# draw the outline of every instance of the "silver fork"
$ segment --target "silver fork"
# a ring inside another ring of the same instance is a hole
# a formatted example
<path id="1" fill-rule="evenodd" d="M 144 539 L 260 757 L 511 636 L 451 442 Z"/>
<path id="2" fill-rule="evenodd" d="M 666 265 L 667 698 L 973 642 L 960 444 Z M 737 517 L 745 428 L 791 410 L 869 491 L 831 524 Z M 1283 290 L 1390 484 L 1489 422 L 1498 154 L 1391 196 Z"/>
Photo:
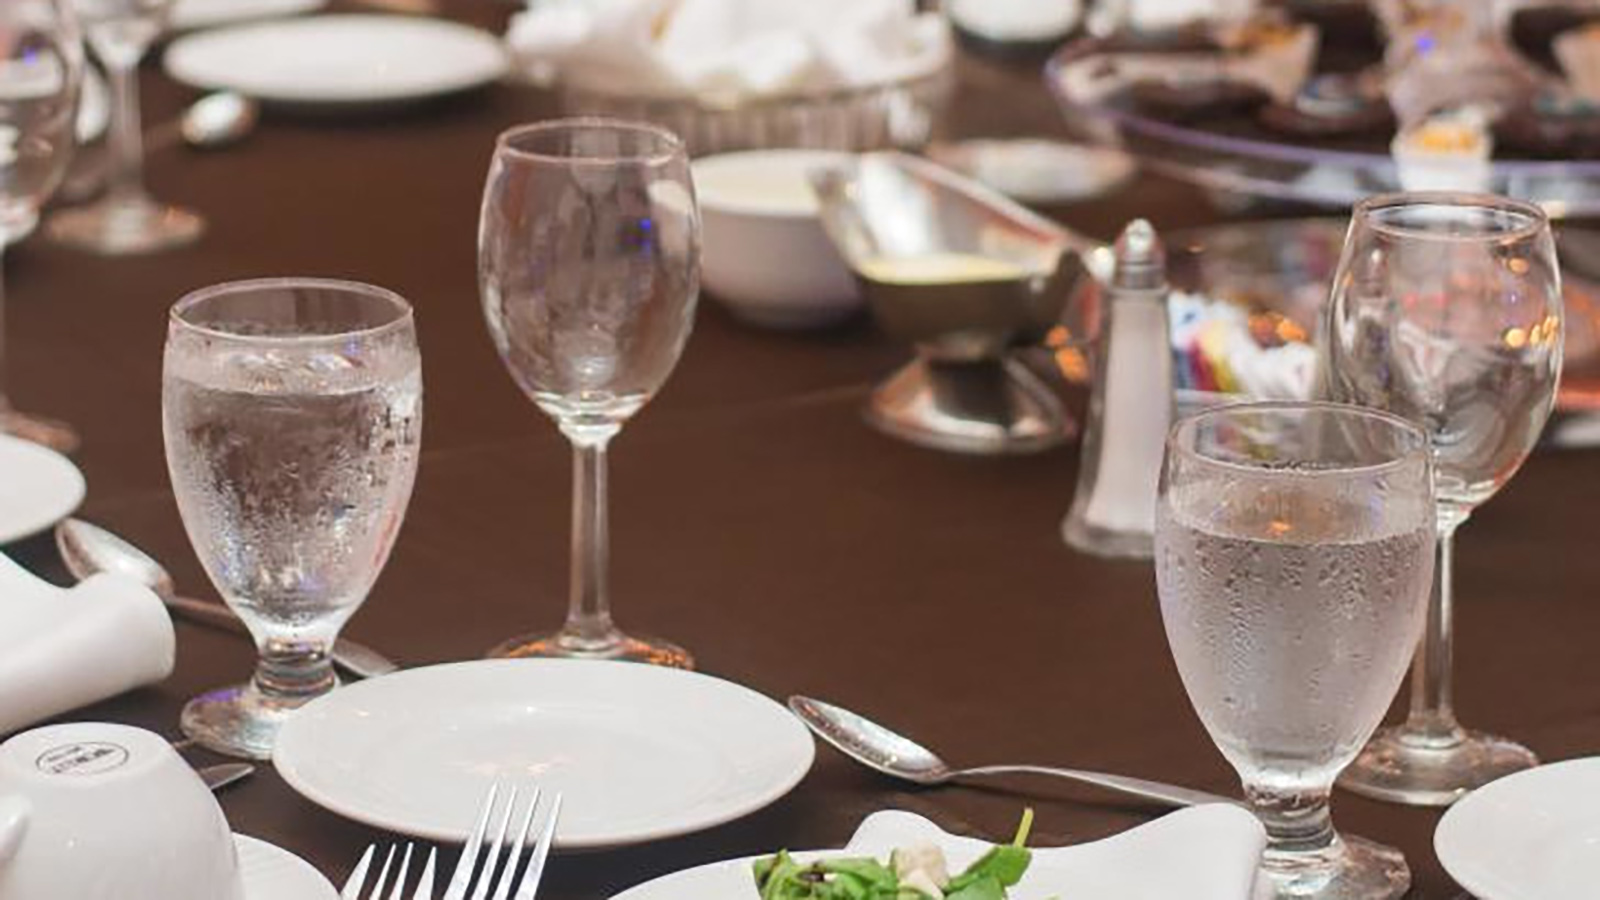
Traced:
<path id="1" fill-rule="evenodd" d="M 540 800 L 540 792 L 535 788 L 515 831 L 511 830 L 518 803 L 518 790 L 512 787 L 501 812 L 495 814 L 501 787 L 495 785 L 489 790 L 472 835 L 464 847 L 441 900 L 466 900 L 470 889 L 472 900 L 534 900 L 561 811 L 562 797 L 556 793 L 524 865 L 523 855 Z M 341 891 L 341 900 L 359 900 L 378 849 L 376 843 L 368 847 Z M 437 850 L 431 848 L 411 900 L 432 900 Z M 401 857 L 400 866 L 387 900 L 402 900 L 414 847 L 407 843 Z M 367 900 L 381 900 L 398 846 L 390 846 Z M 520 881 L 516 876 L 521 863 Z"/>

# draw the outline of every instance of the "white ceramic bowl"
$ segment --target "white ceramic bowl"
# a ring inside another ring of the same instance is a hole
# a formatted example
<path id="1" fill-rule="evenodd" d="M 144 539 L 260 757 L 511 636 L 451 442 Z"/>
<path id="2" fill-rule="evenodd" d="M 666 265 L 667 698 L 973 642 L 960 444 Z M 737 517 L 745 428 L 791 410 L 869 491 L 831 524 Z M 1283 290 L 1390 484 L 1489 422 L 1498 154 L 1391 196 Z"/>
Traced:
<path id="1" fill-rule="evenodd" d="M 851 316 L 863 306 L 855 278 L 824 231 L 807 175 L 814 168 L 838 164 L 849 158 L 846 154 L 809 150 L 757 150 L 707 156 L 693 162 L 693 173 L 703 221 L 702 282 L 712 296 L 742 319 L 760 325 L 781 328 L 807 328 L 830 325 Z"/>

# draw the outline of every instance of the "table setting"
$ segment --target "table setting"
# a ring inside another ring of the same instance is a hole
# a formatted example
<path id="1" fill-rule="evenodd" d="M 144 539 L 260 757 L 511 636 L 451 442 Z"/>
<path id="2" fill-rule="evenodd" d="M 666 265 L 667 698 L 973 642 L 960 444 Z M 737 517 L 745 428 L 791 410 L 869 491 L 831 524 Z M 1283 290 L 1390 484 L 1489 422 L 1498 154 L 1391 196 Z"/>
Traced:
<path id="1" fill-rule="evenodd" d="M 748 0 L 459 0 L 409 7 L 354 1 L 20 0 L 0 11 L 0 223 L 7 252 L 0 502 L 0 900 L 115 897 L 829 900 L 1260 897 L 1556 900 L 1592 890 L 1596 716 L 1587 518 L 1596 501 L 1582 371 L 1591 354 L 1586 222 L 1531 182 L 1483 185 L 1443 162 L 1416 189 L 1262 199 L 1106 131 L 1058 83 L 1075 41 L 1231 55 L 1229 75 L 1299 103 L 1275 52 L 1338 56 L 1342 31 L 1257 3 L 1065 3 L 1035 30 L 1017 10 L 881 0 L 780 9 Z M 1556 13 L 1519 8 L 1501 23 L 1444 35 L 1449 52 L 1523 52 Z M 1446 0 L 1415 21 L 1373 5 L 1381 35 L 1455 26 Z M 1428 62 L 1386 58 L 1407 125 Z M 1436 126 L 1481 100 L 1444 91 L 1423 117 Z"/>

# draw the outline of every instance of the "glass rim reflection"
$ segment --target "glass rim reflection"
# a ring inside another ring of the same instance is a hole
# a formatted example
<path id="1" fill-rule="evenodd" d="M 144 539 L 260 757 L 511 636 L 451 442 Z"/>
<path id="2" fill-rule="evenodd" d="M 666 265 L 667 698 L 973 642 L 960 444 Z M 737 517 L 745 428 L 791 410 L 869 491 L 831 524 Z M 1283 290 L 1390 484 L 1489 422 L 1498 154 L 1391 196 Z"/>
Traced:
<path id="1" fill-rule="evenodd" d="M 191 291 L 174 303 L 169 312 L 169 323 L 173 328 L 221 341 L 289 346 L 309 346 L 322 343 L 377 339 L 391 333 L 414 328 L 414 310 L 411 304 L 395 291 L 368 283 L 345 279 L 291 276 L 248 279 L 218 283 Z M 225 296 L 254 292 L 280 291 L 304 289 L 364 296 L 388 304 L 392 317 L 380 323 L 336 331 L 293 334 L 265 334 L 234 331 L 216 324 L 201 324 L 190 320 L 187 316 L 205 303 Z"/>
<path id="2" fill-rule="evenodd" d="M 556 119 L 511 127 L 498 134 L 495 145 L 495 157 L 508 157 L 523 163 L 569 166 L 586 165 L 613 167 L 620 165 L 655 167 L 669 165 L 673 160 L 687 158 L 686 146 L 678 135 L 667 128 L 647 122 L 599 116 L 586 116 Z M 517 142 L 522 139 L 584 130 L 645 135 L 657 141 L 659 145 L 646 152 L 602 154 L 563 153 L 518 146 Z"/>
<path id="3" fill-rule="evenodd" d="M 1403 417 L 1384 411 L 1352 404 L 1325 401 L 1255 400 L 1229 403 L 1211 407 L 1179 418 L 1169 430 L 1166 440 L 1167 452 L 1193 461 L 1207 467 L 1259 477 L 1278 477 L 1297 480 L 1375 475 L 1432 461 L 1431 438 L 1421 426 Z M 1188 438 L 1207 420 L 1235 417 L 1243 413 L 1329 413 L 1349 419 L 1384 423 L 1410 438 L 1411 446 L 1393 450 L 1391 459 L 1367 464 L 1343 463 L 1316 468 L 1280 467 L 1221 459 L 1196 449 Z"/>
<path id="4" fill-rule="evenodd" d="M 1415 191 L 1380 194 L 1369 197 L 1357 203 L 1352 212 L 1352 221 L 1365 220 L 1374 231 L 1388 236 L 1413 240 L 1447 242 L 1520 241 L 1535 237 L 1549 222 L 1548 214 L 1536 204 L 1494 194 L 1456 191 Z M 1494 227 L 1468 232 L 1442 232 L 1389 221 L 1385 212 L 1413 212 L 1423 207 L 1453 212 L 1475 211 L 1514 218 L 1515 222 L 1506 227 Z"/>

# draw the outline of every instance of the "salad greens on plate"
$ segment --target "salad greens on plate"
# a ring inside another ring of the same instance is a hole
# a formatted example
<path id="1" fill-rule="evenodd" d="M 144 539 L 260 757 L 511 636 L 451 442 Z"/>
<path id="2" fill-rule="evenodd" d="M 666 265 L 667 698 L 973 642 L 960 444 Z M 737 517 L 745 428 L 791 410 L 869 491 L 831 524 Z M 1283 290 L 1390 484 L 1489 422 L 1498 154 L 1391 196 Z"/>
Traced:
<path id="1" fill-rule="evenodd" d="M 871 858 L 840 858 L 801 863 L 783 851 L 755 862 L 752 869 L 761 900 L 1007 900 L 1006 890 L 1019 882 L 1031 862 L 1031 852 L 1024 846 L 1033 821 L 1033 809 L 1025 809 L 1013 842 L 993 847 L 960 874 L 949 876 L 942 850 L 930 844 L 894 850 L 887 864 Z"/>

